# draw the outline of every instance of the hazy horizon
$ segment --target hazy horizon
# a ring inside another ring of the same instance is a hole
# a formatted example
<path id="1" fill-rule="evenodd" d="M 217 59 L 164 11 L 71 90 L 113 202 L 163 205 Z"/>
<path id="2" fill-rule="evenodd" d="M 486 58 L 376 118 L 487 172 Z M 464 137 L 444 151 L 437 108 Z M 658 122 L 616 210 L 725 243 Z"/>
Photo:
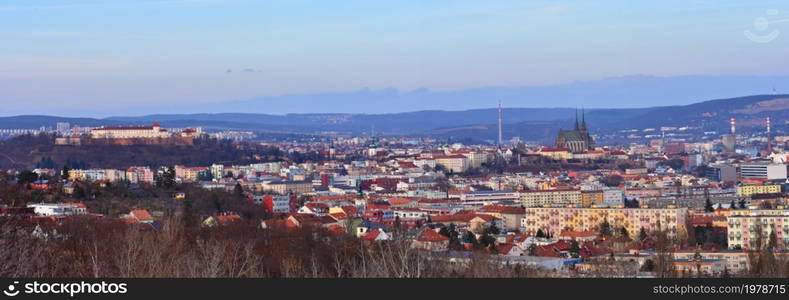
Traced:
<path id="1" fill-rule="evenodd" d="M 424 88 L 406 91 L 391 88 L 375 89 L 364 88 L 347 92 L 285 95 L 274 97 L 200 104 L 171 103 L 168 108 L 140 105 L 123 109 L 107 110 L 102 105 L 95 110 L 82 106 L 75 106 L 71 109 L 60 109 L 33 107 L 28 111 L 15 111 L 0 106 L 0 117 L 40 115 L 75 118 L 84 117 L 91 118 L 132 117 L 152 115 L 242 113 L 276 115 L 303 114 L 362 114 L 373 115 L 427 111 L 462 111 L 497 108 L 498 100 L 502 100 L 504 108 L 540 108 L 549 109 L 570 108 L 603 109 L 642 108 L 685 105 L 707 101 L 757 95 L 782 94 L 789 90 L 789 76 L 762 77 L 758 76 L 701 76 L 659 77 L 639 75 L 610 78 L 590 81 L 578 81 L 566 84 L 526 87 L 491 87 L 475 88 L 457 91 L 434 91 Z M 637 100 L 624 104 L 615 103 L 633 99 Z"/>

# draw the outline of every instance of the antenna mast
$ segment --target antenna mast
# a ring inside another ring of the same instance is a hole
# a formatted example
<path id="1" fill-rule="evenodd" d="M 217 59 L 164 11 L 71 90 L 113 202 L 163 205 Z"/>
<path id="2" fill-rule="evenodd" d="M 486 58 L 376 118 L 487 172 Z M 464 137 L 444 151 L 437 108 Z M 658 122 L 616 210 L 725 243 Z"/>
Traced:
<path id="1" fill-rule="evenodd" d="M 766 118 L 766 123 L 767 143 L 767 149 L 772 155 L 772 147 L 771 128 L 771 120 L 769 116 L 767 117 Z"/>
<path id="2" fill-rule="evenodd" d="M 502 103 L 500 99 L 498 102 L 498 146 L 501 147 L 503 143 L 503 132 L 502 128 L 503 118 L 503 114 Z"/>

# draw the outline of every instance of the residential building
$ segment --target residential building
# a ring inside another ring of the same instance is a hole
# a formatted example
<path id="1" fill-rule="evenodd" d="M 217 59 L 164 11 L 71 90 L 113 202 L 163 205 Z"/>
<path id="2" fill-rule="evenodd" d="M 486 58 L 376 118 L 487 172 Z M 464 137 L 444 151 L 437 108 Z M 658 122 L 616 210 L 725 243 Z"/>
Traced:
<path id="1" fill-rule="evenodd" d="M 468 158 L 463 155 L 458 154 L 454 155 L 446 155 L 438 156 L 434 157 L 436 165 L 443 165 L 447 171 L 456 173 L 465 172 L 468 168 Z"/>
<path id="2" fill-rule="evenodd" d="M 520 200 L 521 204 L 527 207 L 557 206 L 576 205 L 581 205 L 581 193 L 580 189 L 558 189 L 554 190 L 536 190 L 520 191 Z"/>
<path id="3" fill-rule="evenodd" d="M 782 185 L 776 184 L 754 185 L 756 184 L 746 184 L 737 186 L 736 190 L 738 195 L 743 196 L 751 196 L 755 194 L 775 194 L 782 193 Z"/>
<path id="4" fill-rule="evenodd" d="M 270 182 L 265 182 L 262 184 L 262 188 L 264 191 L 276 193 L 281 195 L 292 194 L 296 194 L 296 195 L 313 192 L 313 185 L 311 181 L 272 181 Z"/>
<path id="5" fill-rule="evenodd" d="M 477 213 L 489 215 L 497 218 L 501 220 L 502 228 L 508 231 L 515 231 L 520 229 L 521 220 L 525 215 L 525 209 L 517 206 L 487 205 L 489 206 L 484 206 L 477 210 Z"/>
<path id="6" fill-rule="evenodd" d="M 525 208 L 525 216 L 521 222 L 521 231 L 534 234 L 540 229 L 544 232 L 559 233 L 566 231 L 597 231 L 602 223 L 607 221 L 613 229 L 625 227 L 630 236 L 637 236 L 642 228 L 649 232 L 664 230 L 671 237 L 675 237 L 688 234 L 685 227 L 687 216 L 687 208 L 594 208 L 556 207 L 554 208 Z"/>
<path id="7" fill-rule="evenodd" d="M 502 203 L 503 202 L 515 203 L 519 201 L 521 195 L 516 191 L 508 191 L 486 190 L 478 191 L 467 192 L 460 195 L 461 203 L 468 205 L 473 205 L 478 206 Z"/>
<path id="8" fill-rule="evenodd" d="M 86 206 L 82 203 L 34 203 L 26 205 L 28 208 L 32 208 L 35 214 L 39 216 L 61 216 L 80 215 L 87 214 Z"/>
<path id="9" fill-rule="evenodd" d="M 775 248 L 783 250 L 789 245 L 789 211 L 784 211 L 778 215 L 748 214 L 750 215 L 732 215 L 728 217 L 728 225 L 727 229 L 728 241 L 728 247 L 731 249 L 752 249 L 757 250 L 769 245 L 769 241 L 773 233 L 776 239 Z"/>

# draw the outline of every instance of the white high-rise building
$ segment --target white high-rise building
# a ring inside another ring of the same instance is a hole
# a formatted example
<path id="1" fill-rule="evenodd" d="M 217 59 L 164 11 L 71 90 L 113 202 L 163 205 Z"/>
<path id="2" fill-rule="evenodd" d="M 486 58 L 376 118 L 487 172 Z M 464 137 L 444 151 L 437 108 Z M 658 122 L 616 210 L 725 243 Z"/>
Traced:
<path id="1" fill-rule="evenodd" d="M 56 124 L 56 128 L 57 132 L 61 133 L 65 133 L 70 131 L 71 128 L 70 123 L 66 122 L 59 122 Z"/>
<path id="2" fill-rule="evenodd" d="M 740 166 L 740 178 L 763 179 L 773 180 L 776 179 L 787 179 L 787 166 L 784 164 L 753 163 L 745 163 Z"/>

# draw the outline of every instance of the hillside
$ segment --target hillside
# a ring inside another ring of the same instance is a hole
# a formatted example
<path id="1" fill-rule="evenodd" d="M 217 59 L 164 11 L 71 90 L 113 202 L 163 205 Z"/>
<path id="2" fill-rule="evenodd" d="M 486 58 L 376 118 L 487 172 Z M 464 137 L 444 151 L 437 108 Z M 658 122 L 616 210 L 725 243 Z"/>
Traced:
<path id="1" fill-rule="evenodd" d="M 122 124 L 122 122 L 112 120 L 91 118 L 75 118 L 39 115 L 25 115 L 21 116 L 0 117 L 0 129 L 37 129 L 43 126 L 52 127 L 54 128 L 58 122 L 68 122 L 75 125 L 85 126 L 118 125 Z"/>
<path id="2" fill-rule="evenodd" d="M 268 153 L 275 156 L 279 154 L 276 149 L 264 147 L 253 150 L 238 150 L 229 143 L 206 139 L 195 140 L 195 145 L 181 145 L 177 146 L 157 145 L 136 145 L 132 146 L 110 145 L 98 145 L 66 146 L 54 145 L 54 137 L 44 135 L 40 136 L 22 136 L 0 142 L 0 168 L 33 168 L 46 157 L 55 162 L 53 167 L 60 168 L 69 161 L 81 163 L 86 167 L 123 169 L 132 166 L 171 166 L 176 164 L 190 166 L 205 166 L 214 163 L 238 164 L 262 161 L 253 158 L 252 154 Z M 264 155 L 261 159 L 265 160 L 275 158 Z"/>
<path id="3" fill-rule="evenodd" d="M 775 124 L 782 124 L 789 120 L 789 95 L 757 95 L 751 96 L 706 101 L 689 105 L 679 106 L 660 107 L 653 110 L 646 116 L 628 118 L 625 122 L 634 128 L 640 128 L 664 126 L 702 126 L 707 128 L 716 129 L 726 128 L 731 117 L 737 118 L 738 125 L 744 128 L 758 126 L 763 126 L 764 118 L 770 116 Z"/>
<path id="4" fill-rule="evenodd" d="M 58 122 L 68 122 L 73 125 L 88 126 L 130 124 L 149 124 L 157 120 L 167 127 L 202 127 L 209 130 L 247 130 L 270 134 L 280 133 L 317 134 L 330 132 L 355 135 L 368 134 L 372 131 L 384 135 L 423 135 L 444 138 L 453 137 L 461 139 L 491 140 L 496 138 L 498 111 L 494 108 L 455 111 L 433 110 L 385 114 L 294 114 L 280 115 L 245 113 L 193 114 L 164 114 L 133 117 L 120 116 L 103 119 L 50 117 L 46 116 L 21 116 L 0 118 L 0 128 L 25 128 L 36 129 L 42 126 L 54 126 Z M 772 117 L 776 132 L 780 132 L 789 120 L 789 95 L 756 95 L 750 96 L 706 101 L 682 106 L 658 106 L 647 108 L 610 109 L 586 108 L 586 119 L 593 132 L 608 132 L 626 129 L 656 128 L 662 126 L 692 126 L 711 131 L 727 131 L 729 117 L 736 117 L 740 128 L 746 131 L 750 128 L 760 128 L 764 126 L 764 117 Z M 504 108 L 505 138 L 516 136 L 531 140 L 550 140 L 558 129 L 570 127 L 576 112 L 575 108 Z"/>
<path id="5" fill-rule="evenodd" d="M 150 124 L 155 121 L 161 122 L 166 127 L 192 127 L 197 126 L 209 129 L 223 130 L 227 129 L 236 130 L 271 131 L 303 133 L 326 131 L 337 131 L 356 134 L 368 132 L 374 129 L 377 133 L 390 134 L 414 134 L 439 128 L 479 124 L 495 123 L 498 117 L 497 108 L 459 111 L 423 111 L 387 114 L 297 114 L 279 115 L 232 113 L 210 114 L 163 114 L 134 117 L 120 116 L 101 119 L 34 116 L 0 117 L 0 128 L 18 128 L 37 129 L 42 126 L 54 127 L 57 122 L 68 122 L 73 125 L 84 126 L 115 125 L 123 124 L 132 125 Z M 572 108 L 504 108 L 504 123 L 509 124 L 524 122 L 567 121 L 572 119 L 576 111 Z M 587 109 L 587 119 L 596 121 L 609 120 L 613 122 L 636 115 L 642 115 L 653 108 L 642 109 Z"/>

